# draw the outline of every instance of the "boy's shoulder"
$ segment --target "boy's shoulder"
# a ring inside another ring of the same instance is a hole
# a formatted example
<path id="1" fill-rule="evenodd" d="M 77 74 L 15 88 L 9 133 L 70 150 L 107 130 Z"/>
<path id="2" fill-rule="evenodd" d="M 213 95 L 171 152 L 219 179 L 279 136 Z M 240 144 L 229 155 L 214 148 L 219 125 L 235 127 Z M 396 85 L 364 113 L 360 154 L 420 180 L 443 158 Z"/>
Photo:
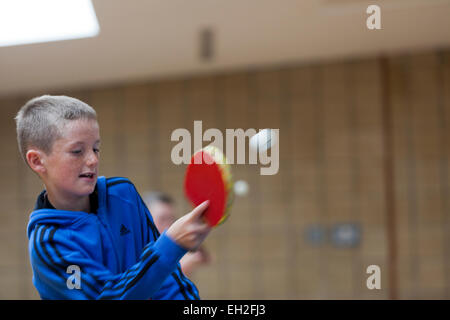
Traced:
<path id="1" fill-rule="evenodd" d="M 137 191 L 136 187 L 130 179 L 125 177 L 105 177 L 103 182 L 104 186 L 108 193 L 113 193 L 131 191 Z"/>
<path id="2" fill-rule="evenodd" d="M 138 194 L 137 189 L 133 183 L 129 178 L 123 177 L 109 177 L 102 180 L 103 187 L 106 192 L 105 192 L 108 196 L 112 196 L 119 197 L 125 200 L 129 200 L 130 196 L 134 200 Z"/>
<path id="3" fill-rule="evenodd" d="M 134 188 L 134 185 L 129 178 L 123 177 L 109 177 L 105 178 L 106 187 L 109 188 L 116 185 L 127 184 L 129 184 L 133 186 Z"/>

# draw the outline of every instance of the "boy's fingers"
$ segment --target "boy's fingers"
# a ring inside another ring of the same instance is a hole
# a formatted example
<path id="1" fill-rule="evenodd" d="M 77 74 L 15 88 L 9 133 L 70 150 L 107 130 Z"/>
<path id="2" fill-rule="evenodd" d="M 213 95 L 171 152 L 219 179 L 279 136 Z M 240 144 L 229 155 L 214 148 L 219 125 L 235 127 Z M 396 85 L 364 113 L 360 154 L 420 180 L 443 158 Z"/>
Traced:
<path id="1" fill-rule="evenodd" d="M 204 221 L 202 219 L 201 223 L 198 228 L 198 232 L 204 235 L 206 235 L 211 231 L 211 227 Z"/>
<path id="2" fill-rule="evenodd" d="M 210 202 L 208 201 L 210 200 L 206 200 L 196 207 L 191 211 L 191 217 L 195 219 L 200 217 L 203 213 L 208 207 Z"/>

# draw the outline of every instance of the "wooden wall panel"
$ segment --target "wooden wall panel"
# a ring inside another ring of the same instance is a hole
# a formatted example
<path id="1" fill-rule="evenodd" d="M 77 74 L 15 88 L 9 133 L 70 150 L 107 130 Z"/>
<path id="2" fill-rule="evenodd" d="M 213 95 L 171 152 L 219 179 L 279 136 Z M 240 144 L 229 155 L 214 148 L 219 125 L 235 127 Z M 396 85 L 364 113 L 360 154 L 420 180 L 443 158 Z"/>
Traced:
<path id="1" fill-rule="evenodd" d="M 59 91 L 86 101 L 96 109 L 100 123 L 102 141 L 101 154 L 101 174 L 108 176 L 128 176 L 142 194 L 151 190 L 167 191 L 175 198 L 178 217 L 192 209 L 184 198 L 182 186 L 186 165 L 175 165 L 171 160 L 171 151 L 177 142 L 170 140 L 171 133 L 177 128 L 187 128 L 193 134 L 194 119 L 203 121 L 203 129 L 218 128 L 225 136 L 225 129 L 280 128 L 279 173 L 272 176 L 260 176 L 261 164 L 233 164 L 232 169 L 234 179 L 247 181 L 250 188 L 247 197 L 236 197 L 229 220 L 211 233 L 205 244 L 212 256 L 211 264 L 198 270 L 192 277 L 204 299 L 389 299 L 390 279 L 395 279 L 399 298 L 448 298 L 450 293 L 449 199 L 450 73 L 450 53 L 446 51 L 392 57 L 388 59 L 390 115 L 392 119 L 394 210 L 397 257 L 394 277 L 389 277 L 389 240 L 387 230 L 385 187 L 385 156 L 382 89 L 383 81 L 379 59 L 367 59 L 265 69 L 176 80 L 126 85 L 108 88 Z M 0 243 L 8 243 L 6 239 L 15 238 L 14 245 L 0 245 L 0 298 L 37 299 L 38 295 L 32 286 L 25 233 L 28 216 L 43 185 L 21 160 L 17 151 L 13 118 L 19 107 L 33 95 L 0 99 L 0 131 L 4 155 L 0 164 L 3 176 L 0 186 L 4 208 L 0 214 Z M 355 222 L 361 229 L 361 241 L 356 248 L 338 248 L 331 243 L 330 232 L 336 223 Z M 365 286 L 367 265 L 378 264 L 382 271 L 382 290 L 368 290 Z M 313 226 L 321 226 L 325 233 L 324 242 L 315 246 L 308 242 L 306 231 Z"/>
<path id="2" fill-rule="evenodd" d="M 442 63 L 437 53 L 428 53 L 392 60 L 393 92 L 394 119 L 396 155 L 396 192 L 397 196 L 399 260 L 398 266 L 400 297 L 431 298 L 443 293 L 447 289 L 445 272 L 442 271 L 445 267 L 442 257 L 448 249 L 444 248 L 445 240 L 442 235 L 448 230 L 445 223 L 449 214 L 442 197 L 443 181 L 448 180 L 442 170 L 442 159 L 446 159 L 447 148 L 442 145 L 442 131 L 446 124 L 440 115 L 445 108 L 442 103 Z"/>

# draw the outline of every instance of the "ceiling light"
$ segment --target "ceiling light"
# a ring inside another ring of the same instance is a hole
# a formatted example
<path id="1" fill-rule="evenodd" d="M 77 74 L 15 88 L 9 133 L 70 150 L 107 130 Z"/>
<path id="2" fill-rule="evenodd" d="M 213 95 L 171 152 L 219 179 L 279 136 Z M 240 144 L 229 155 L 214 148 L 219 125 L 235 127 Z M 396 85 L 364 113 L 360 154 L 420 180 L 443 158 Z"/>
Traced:
<path id="1" fill-rule="evenodd" d="M 91 37 L 96 36 L 99 32 L 99 26 L 95 12 L 91 0 L 0 0 L 0 46 L 9 46 L 33 43 L 44 42 Z"/>

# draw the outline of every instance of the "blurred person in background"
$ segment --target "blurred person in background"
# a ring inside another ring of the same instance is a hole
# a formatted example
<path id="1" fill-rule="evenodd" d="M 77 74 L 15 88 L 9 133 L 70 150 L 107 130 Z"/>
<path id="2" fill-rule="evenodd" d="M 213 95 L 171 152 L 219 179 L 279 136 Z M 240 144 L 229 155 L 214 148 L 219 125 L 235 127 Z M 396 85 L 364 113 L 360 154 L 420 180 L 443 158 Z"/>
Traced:
<path id="1" fill-rule="evenodd" d="M 144 200 L 148 208 L 152 215 L 155 224 L 159 232 L 162 233 L 172 225 L 172 223 L 176 221 L 175 212 L 175 202 L 172 197 L 165 193 L 161 192 L 149 192 L 144 194 Z M 209 264 L 211 259 L 209 254 L 204 246 L 200 246 L 196 251 L 190 251 L 184 255 L 180 262 L 182 270 L 187 276 L 191 276 L 200 266 Z"/>

